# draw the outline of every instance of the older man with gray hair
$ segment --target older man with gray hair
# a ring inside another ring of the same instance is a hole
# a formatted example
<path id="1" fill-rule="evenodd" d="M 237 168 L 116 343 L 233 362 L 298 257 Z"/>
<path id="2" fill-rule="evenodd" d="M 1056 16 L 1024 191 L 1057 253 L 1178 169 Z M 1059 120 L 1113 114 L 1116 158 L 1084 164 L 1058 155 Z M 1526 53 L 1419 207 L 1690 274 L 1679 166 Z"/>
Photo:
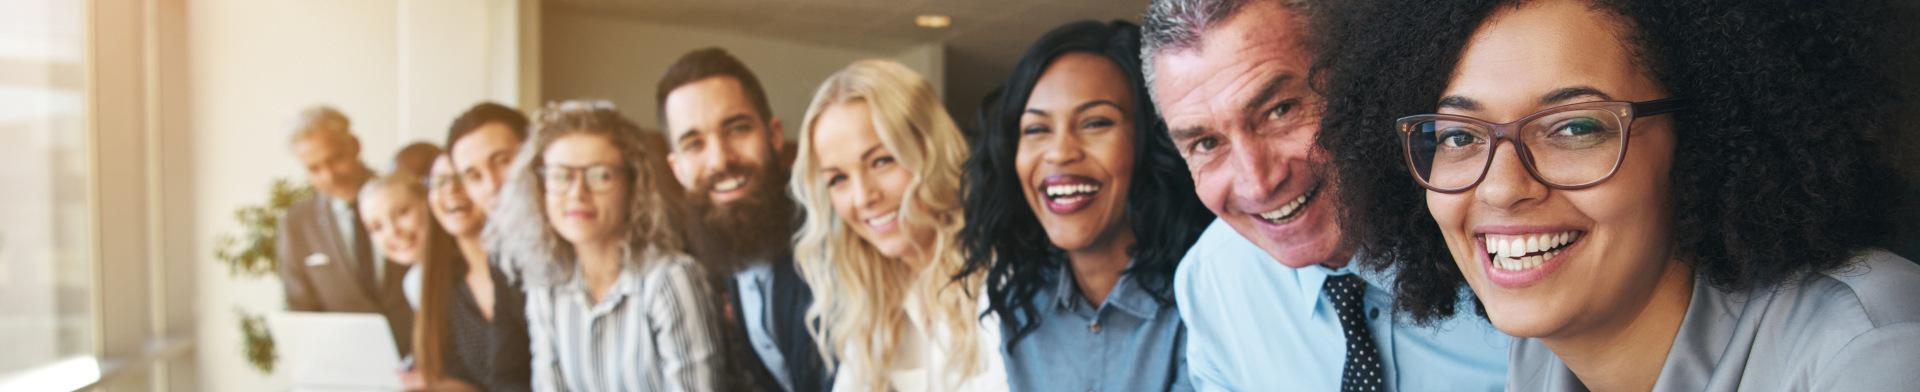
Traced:
<path id="1" fill-rule="evenodd" d="M 1483 391 L 1503 389 L 1508 339 L 1483 319 L 1469 315 L 1429 325 L 1396 323 L 1391 296 L 1382 283 L 1392 279 L 1353 266 L 1354 246 L 1345 240 L 1333 201 L 1337 186 L 1324 177 L 1324 158 L 1313 151 L 1322 99 L 1308 85 L 1313 56 L 1309 35 L 1312 18 L 1305 3 L 1274 0 L 1161 0 L 1153 2 L 1145 18 L 1143 60 L 1151 95 L 1193 177 L 1200 200 L 1218 216 L 1182 261 L 1175 278 L 1175 295 L 1190 335 L 1187 350 L 1190 378 L 1197 390 L 1406 391 Z"/>
<path id="2" fill-rule="evenodd" d="M 362 226 L 356 202 L 360 187 L 374 175 L 360 159 L 360 142 L 350 131 L 348 118 L 331 107 L 319 106 L 302 111 L 287 128 L 290 151 L 305 170 L 316 193 L 291 205 L 279 222 L 278 263 L 289 311 L 379 313 L 387 319 L 398 351 L 404 355 L 411 347 L 413 312 L 402 293 L 402 281 L 407 267 L 384 261 L 375 254 L 366 229 Z"/>

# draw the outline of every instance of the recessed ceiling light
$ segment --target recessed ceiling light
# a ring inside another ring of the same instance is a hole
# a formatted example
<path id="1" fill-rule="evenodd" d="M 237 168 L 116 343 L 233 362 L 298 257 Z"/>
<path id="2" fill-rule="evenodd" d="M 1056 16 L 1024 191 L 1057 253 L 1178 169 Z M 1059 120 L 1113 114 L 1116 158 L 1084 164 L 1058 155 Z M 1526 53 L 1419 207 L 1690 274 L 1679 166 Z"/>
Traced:
<path id="1" fill-rule="evenodd" d="M 925 15 L 918 15 L 915 19 L 916 25 L 928 28 L 944 28 L 950 26 L 951 22 L 951 18 L 945 15 L 929 14 Z"/>

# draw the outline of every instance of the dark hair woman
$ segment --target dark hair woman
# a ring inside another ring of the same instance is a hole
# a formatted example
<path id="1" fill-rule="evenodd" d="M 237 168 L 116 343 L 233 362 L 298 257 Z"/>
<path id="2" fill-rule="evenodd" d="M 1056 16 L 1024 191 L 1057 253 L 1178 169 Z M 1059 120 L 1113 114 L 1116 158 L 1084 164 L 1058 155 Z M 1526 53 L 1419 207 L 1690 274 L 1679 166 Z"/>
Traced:
<path id="1" fill-rule="evenodd" d="M 1513 336 L 1508 388 L 1518 390 L 1899 390 L 1915 385 L 1920 359 L 1920 267 L 1872 246 L 1892 230 L 1888 210 L 1902 206 L 1902 181 L 1880 145 L 1898 126 L 1887 117 L 1904 98 L 1889 65 L 1911 65 L 1910 52 L 1895 51 L 1913 36 L 1905 19 L 1881 2 L 1629 1 L 1460 1 L 1378 0 L 1347 3 L 1322 44 L 1334 48 L 1317 68 L 1329 101 L 1323 129 L 1319 143 L 1334 156 L 1347 226 L 1370 264 L 1396 270 L 1396 308 L 1420 322 L 1459 312 L 1452 295 L 1462 284 L 1472 287 L 1481 311 L 1497 328 Z"/>
<path id="2" fill-rule="evenodd" d="M 962 234 L 969 271 L 987 271 L 989 308 L 1001 316 L 1008 377 L 1013 390 L 1083 390 L 1095 385 L 1127 385 L 1142 389 L 1169 390 L 1186 385 L 1184 363 L 1185 331 L 1171 293 L 1171 278 L 1182 256 L 1213 217 L 1197 198 L 1184 162 L 1175 151 L 1147 94 L 1139 60 L 1140 30 L 1130 23 L 1084 21 L 1065 25 L 1048 32 L 1024 54 L 999 94 L 982 110 L 983 131 L 971 140 L 975 153 L 967 162 L 964 209 L 970 213 Z M 1088 344 L 1106 348 L 1088 352 Z"/>
<path id="3" fill-rule="evenodd" d="M 428 241 L 428 257 L 408 274 L 409 290 L 417 290 L 413 369 L 403 374 L 403 384 L 409 391 L 530 391 L 530 353 L 524 307 L 525 295 L 517 283 L 509 281 L 501 270 L 489 262 L 490 257 L 481 245 L 480 235 L 486 220 L 486 213 L 470 201 L 448 155 L 442 154 L 433 160 L 425 186 L 414 180 L 407 188 L 425 192 L 414 196 L 423 199 L 436 227 Z"/>

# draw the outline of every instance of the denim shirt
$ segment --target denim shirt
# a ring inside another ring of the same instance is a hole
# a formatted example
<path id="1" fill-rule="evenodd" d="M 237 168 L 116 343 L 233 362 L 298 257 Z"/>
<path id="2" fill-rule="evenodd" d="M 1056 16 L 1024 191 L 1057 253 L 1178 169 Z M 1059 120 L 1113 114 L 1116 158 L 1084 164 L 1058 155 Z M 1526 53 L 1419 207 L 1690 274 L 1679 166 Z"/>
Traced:
<path id="1" fill-rule="evenodd" d="M 1070 267 L 1062 266 L 1051 284 L 1041 286 L 1034 298 L 1040 323 L 1013 347 L 1001 344 L 1011 391 L 1189 391 L 1185 355 L 1186 332 L 1176 306 L 1159 303 L 1132 278 L 1123 274 L 1101 305 L 1093 306 L 1080 293 Z M 1003 323 L 1001 336 L 1011 337 L 1014 332 Z"/>

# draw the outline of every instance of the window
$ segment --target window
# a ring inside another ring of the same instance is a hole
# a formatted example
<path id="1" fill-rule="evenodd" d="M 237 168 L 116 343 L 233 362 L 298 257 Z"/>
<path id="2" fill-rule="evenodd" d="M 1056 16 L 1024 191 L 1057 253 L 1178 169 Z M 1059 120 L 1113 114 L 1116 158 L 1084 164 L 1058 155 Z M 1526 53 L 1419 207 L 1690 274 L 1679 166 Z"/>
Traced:
<path id="1" fill-rule="evenodd" d="M 0 384 L 17 375 L 92 353 L 92 284 L 93 246 L 88 183 L 91 173 L 83 78 L 87 53 L 82 0 L 0 0 L 0 61 L 0 347 L 6 347 L 7 355 L 0 355 Z"/>

